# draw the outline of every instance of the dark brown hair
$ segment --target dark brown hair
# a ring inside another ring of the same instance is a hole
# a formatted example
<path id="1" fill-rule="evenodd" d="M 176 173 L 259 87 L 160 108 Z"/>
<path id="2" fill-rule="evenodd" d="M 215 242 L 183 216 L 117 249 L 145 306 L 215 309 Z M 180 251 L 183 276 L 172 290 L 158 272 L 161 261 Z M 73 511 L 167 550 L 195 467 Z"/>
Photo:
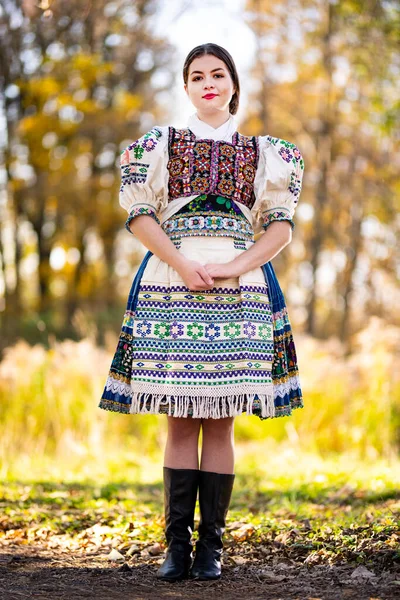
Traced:
<path id="1" fill-rule="evenodd" d="M 207 55 L 212 55 L 218 58 L 224 62 L 229 72 L 235 88 L 235 92 L 232 96 L 229 106 L 229 111 L 232 115 L 236 114 L 239 106 L 240 88 L 238 73 L 233 59 L 227 50 L 217 44 L 211 43 L 206 43 L 193 48 L 186 57 L 183 68 L 183 75 L 184 83 L 187 85 L 188 80 L 189 68 L 194 59 Z"/>

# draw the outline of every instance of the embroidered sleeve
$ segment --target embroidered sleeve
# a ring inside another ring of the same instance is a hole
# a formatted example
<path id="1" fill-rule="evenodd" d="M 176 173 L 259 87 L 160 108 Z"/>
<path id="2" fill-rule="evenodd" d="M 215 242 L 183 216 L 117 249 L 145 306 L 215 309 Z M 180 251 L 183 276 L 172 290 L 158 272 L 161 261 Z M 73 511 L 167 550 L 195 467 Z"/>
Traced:
<path id="1" fill-rule="evenodd" d="M 293 219 L 301 191 L 304 168 L 304 160 L 296 145 L 285 140 L 265 135 L 264 140 L 263 163 L 257 176 L 257 186 L 255 185 L 257 199 L 254 213 L 259 228 L 266 230 L 273 221 L 288 220 L 293 230 L 295 226 Z"/>
<path id="2" fill-rule="evenodd" d="M 160 224 L 158 214 L 165 204 L 165 180 L 167 172 L 165 161 L 165 152 L 167 141 L 167 137 L 163 127 L 155 127 L 123 150 L 120 157 L 121 177 L 121 185 L 119 193 L 119 204 L 129 213 L 125 225 L 126 229 L 131 233 L 129 226 L 130 222 L 136 217 L 143 214 L 151 216 Z"/>

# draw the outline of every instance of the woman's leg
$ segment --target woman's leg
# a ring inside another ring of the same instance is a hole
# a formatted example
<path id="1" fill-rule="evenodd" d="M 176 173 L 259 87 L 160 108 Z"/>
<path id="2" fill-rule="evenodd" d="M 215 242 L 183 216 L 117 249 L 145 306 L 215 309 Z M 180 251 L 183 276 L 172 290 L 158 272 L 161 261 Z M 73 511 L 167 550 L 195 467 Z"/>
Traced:
<path id="1" fill-rule="evenodd" d="M 192 548 L 191 538 L 194 527 L 194 517 L 198 486 L 199 471 L 198 466 L 198 439 L 201 423 L 201 419 L 168 417 L 168 435 L 165 451 L 163 472 L 165 517 L 165 534 L 168 546 L 165 560 L 157 571 L 157 577 L 162 580 L 173 581 L 184 579 L 188 576 L 191 563 L 191 556 Z"/>
<path id="2" fill-rule="evenodd" d="M 203 471 L 228 474 L 233 474 L 234 470 L 234 417 L 216 419 L 201 419 L 202 423 L 202 448 L 200 469 Z"/>
<path id="3" fill-rule="evenodd" d="M 164 457 L 164 466 L 175 469 L 198 469 L 198 441 L 201 423 L 201 419 L 167 416 L 168 422 L 168 434 Z"/>
<path id="4" fill-rule="evenodd" d="M 203 438 L 201 460 L 201 465 L 199 473 L 199 491 L 200 521 L 198 528 L 198 539 L 196 543 L 196 555 L 191 570 L 191 577 L 201 580 L 218 579 L 221 575 L 221 558 L 223 547 L 223 536 L 235 477 L 234 470 L 234 417 L 219 419 L 202 419 L 202 432 Z"/>

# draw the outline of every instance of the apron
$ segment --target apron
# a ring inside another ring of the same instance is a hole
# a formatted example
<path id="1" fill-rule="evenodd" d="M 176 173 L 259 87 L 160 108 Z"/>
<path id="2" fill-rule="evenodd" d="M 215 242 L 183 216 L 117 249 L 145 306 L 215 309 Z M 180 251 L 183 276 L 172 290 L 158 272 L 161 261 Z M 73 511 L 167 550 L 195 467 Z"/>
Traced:
<path id="1" fill-rule="evenodd" d="M 271 262 L 232 279 L 215 279 L 212 290 L 191 291 L 172 267 L 148 251 L 141 262 L 132 284 L 117 345 L 99 406 L 106 410 L 130 414 L 165 414 L 176 417 L 221 418 L 244 414 L 258 416 L 261 420 L 292 414 L 292 410 L 303 406 L 295 346 L 285 300 Z M 204 264 L 230 261 L 255 243 L 251 225 L 234 201 L 216 195 L 202 195 L 192 200 L 162 224 L 163 229 L 179 251 L 187 258 Z"/>

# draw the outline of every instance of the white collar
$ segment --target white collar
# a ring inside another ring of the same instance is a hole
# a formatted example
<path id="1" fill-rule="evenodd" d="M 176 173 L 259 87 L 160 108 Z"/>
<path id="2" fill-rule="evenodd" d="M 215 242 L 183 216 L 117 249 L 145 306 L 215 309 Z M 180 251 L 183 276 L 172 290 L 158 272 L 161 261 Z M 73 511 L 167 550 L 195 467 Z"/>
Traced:
<path id="1" fill-rule="evenodd" d="M 187 126 L 195 135 L 199 139 L 205 139 L 222 140 L 231 142 L 233 134 L 237 131 L 237 122 L 232 114 L 229 115 L 229 119 L 218 128 L 214 128 L 198 118 L 197 113 L 193 113 L 188 120 Z"/>

